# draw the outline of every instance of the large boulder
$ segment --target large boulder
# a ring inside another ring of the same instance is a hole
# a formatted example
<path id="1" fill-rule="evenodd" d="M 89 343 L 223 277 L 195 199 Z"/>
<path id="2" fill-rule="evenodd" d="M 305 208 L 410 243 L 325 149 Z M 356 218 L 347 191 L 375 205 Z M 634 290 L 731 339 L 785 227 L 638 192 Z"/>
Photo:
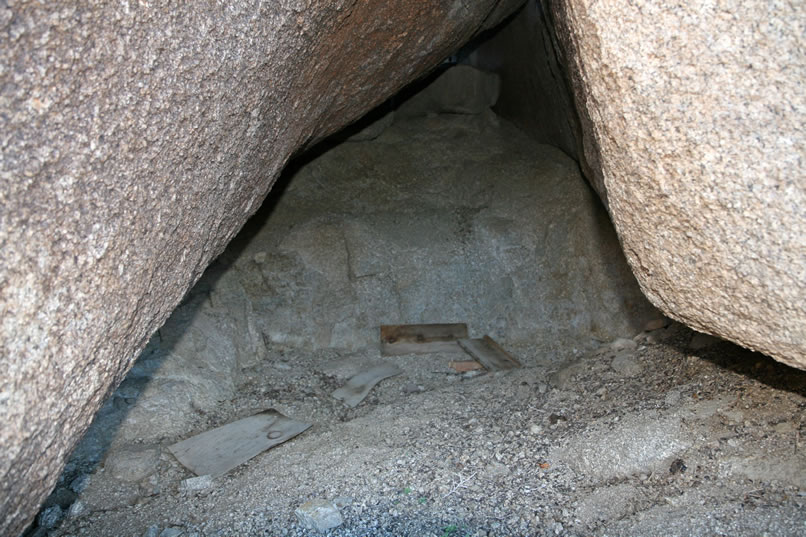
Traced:
<path id="1" fill-rule="evenodd" d="M 0 3 L 0 208 L 0 451 L 0 534 L 12 536 L 23 529 L 55 482 L 64 461 L 104 399 L 202 271 L 256 209 L 291 154 L 345 125 L 438 63 L 476 33 L 497 23 L 520 2 L 516 0 L 430 2 L 353 0 L 201 3 L 151 5 L 141 2 L 105 2 L 89 6 L 24 0 Z"/>
<path id="2" fill-rule="evenodd" d="M 607 204 L 630 264 L 646 296 L 667 314 L 700 331 L 714 334 L 770 355 L 787 364 L 806 369 L 806 84 L 806 6 L 803 2 L 727 1 L 670 4 L 658 1 L 547 0 L 568 71 L 583 132 L 583 156 L 591 174 L 589 178 Z"/>

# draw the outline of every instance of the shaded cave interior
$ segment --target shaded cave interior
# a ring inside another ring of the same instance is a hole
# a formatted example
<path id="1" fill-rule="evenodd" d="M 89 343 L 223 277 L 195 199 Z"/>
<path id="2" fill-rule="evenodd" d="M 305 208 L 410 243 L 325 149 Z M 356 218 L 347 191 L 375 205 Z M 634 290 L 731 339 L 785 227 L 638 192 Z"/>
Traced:
<path id="1" fill-rule="evenodd" d="M 171 317 L 154 336 L 118 389 L 111 395 L 65 469 L 56 492 L 95 469 L 115 446 L 177 438 L 200 429 L 202 422 L 233 419 L 216 412 L 262 364 L 274 362 L 282 369 L 287 361 L 306 353 L 322 361 L 377 354 L 381 324 L 467 323 L 472 337 L 492 336 L 525 363 L 559 363 L 614 339 L 631 337 L 662 315 L 643 297 L 625 261 L 605 208 L 582 176 L 578 162 L 578 131 L 572 99 L 539 3 L 530 3 L 500 26 L 473 40 L 433 71 L 351 125 L 295 158 L 277 181 L 262 206 L 189 292 Z M 279 398 L 262 405 L 288 408 Z M 282 387 L 273 387 L 265 393 L 282 393 Z"/>
<path id="2" fill-rule="evenodd" d="M 383 324 L 467 323 L 472 337 L 492 336 L 526 366 L 560 364 L 619 338 L 631 339 L 649 323 L 666 321 L 643 296 L 626 263 L 605 209 L 580 172 L 578 127 L 572 101 L 552 39 L 537 2 L 528 4 L 499 28 L 468 45 L 423 80 L 415 83 L 351 126 L 293 160 L 258 211 L 191 290 L 166 324 L 157 332 L 128 375 L 101 410 L 67 466 L 54 495 L 44 504 L 69 506 L 84 479 L 117 447 L 174 441 L 254 411 L 231 402 L 268 367 L 281 376 L 292 362 L 303 360 L 319 368 L 310 375 L 322 379 L 322 385 L 293 394 L 280 385 L 265 385 L 256 398 L 262 408 L 277 408 L 315 423 L 324 392 L 335 385 L 343 369 L 365 360 L 380 361 L 378 327 Z M 399 358 L 398 362 L 410 378 L 401 381 L 406 390 L 434 389 L 438 383 L 469 380 L 449 368 L 446 359 L 425 369 L 439 372 L 438 381 L 422 377 L 422 357 Z M 439 80 L 460 68 L 464 73 L 440 87 Z"/>

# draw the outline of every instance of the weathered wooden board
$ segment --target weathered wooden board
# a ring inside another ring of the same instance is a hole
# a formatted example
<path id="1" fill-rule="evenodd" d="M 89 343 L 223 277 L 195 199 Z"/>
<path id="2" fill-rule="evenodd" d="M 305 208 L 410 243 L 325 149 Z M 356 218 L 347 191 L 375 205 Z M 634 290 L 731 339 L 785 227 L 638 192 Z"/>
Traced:
<path id="1" fill-rule="evenodd" d="M 172 445 L 168 448 L 183 465 L 198 475 L 218 476 L 223 474 L 270 448 L 284 442 L 308 429 L 312 425 L 293 420 L 274 410 L 266 410 L 257 414 L 202 433 Z"/>
<path id="2" fill-rule="evenodd" d="M 521 364 L 491 338 L 485 335 L 482 339 L 462 339 L 458 340 L 458 345 L 467 352 L 467 354 L 483 365 L 487 370 L 491 371 L 506 370 L 521 367 Z"/>
<path id="3" fill-rule="evenodd" d="M 382 364 L 374 367 L 366 371 L 360 373 L 351 378 L 344 387 L 340 388 L 333 392 L 332 397 L 343 401 L 345 405 L 352 408 L 358 405 L 375 385 L 382 380 L 403 373 L 398 367 L 392 364 Z"/>
<path id="4" fill-rule="evenodd" d="M 383 355 L 421 354 L 434 353 L 462 353 L 463 351 L 457 344 L 457 340 L 468 337 L 467 325 L 463 323 L 449 324 L 394 325 L 384 325 L 380 326 L 381 338 L 381 351 Z"/>
<path id="5" fill-rule="evenodd" d="M 463 360 L 459 361 L 450 361 L 449 366 L 459 373 L 463 373 L 478 370 L 484 368 L 480 363 L 474 360 Z"/>

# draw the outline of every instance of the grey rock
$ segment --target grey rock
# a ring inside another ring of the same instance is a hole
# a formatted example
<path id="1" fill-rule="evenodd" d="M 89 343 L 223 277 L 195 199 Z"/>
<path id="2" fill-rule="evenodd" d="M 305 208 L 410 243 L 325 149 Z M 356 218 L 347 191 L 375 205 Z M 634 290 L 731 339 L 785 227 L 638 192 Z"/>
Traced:
<path id="1" fill-rule="evenodd" d="M 295 514 L 299 521 L 308 528 L 321 532 L 325 532 L 330 529 L 340 526 L 343 522 L 341 514 L 339 510 L 332 502 L 319 499 L 315 499 L 305 503 L 295 510 Z"/>
<path id="2" fill-rule="evenodd" d="M 615 352 L 630 351 L 637 349 L 638 343 L 631 339 L 622 338 L 618 338 L 609 344 L 609 348 Z"/>
<path id="3" fill-rule="evenodd" d="M 37 518 L 37 523 L 39 527 L 49 529 L 55 527 L 60 522 L 64 515 L 62 508 L 58 505 L 54 505 L 47 508 L 40 513 Z"/>
<path id="4" fill-rule="evenodd" d="M 123 481 L 132 482 L 140 481 L 155 472 L 159 463 L 160 457 L 160 450 L 158 447 L 146 446 L 138 446 L 113 450 L 107 457 L 104 464 L 104 470 L 115 478 Z"/>
<path id="5" fill-rule="evenodd" d="M 362 144 L 343 144 L 325 152 L 297 171 L 284 194 L 234 265 L 243 279 L 266 279 L 268 288 L 249 290 L 259 328 L 272 343 L 305 347 L 356 350 L 377 346 L 377 324 L 444 322 L 446 317 L 463 320 L 480 333 L 492 333 L 508 343 L 530 340 L 538 332 L 545 354 L 595 339 L 611 339 L 632 333 L 656 310 L 644 299 L 620 253 L 617 240 L 604 213 L 572 161 L 557 150 L 538 145 L 504 121 L 498 128 L 478 116 L 443 115 L 395 122 L 380 139 Z M 313 324 L 297 309 L 299 303 L 308 303 L 318 322 Z M 498 160 L 504 151 L 512 153 L 503 177 Z M 340 187 L 322 189 L 321 176 Z M 262 256 L 260 265 L 253 262 L 254 255 L 269 251 L 276 254 Z M 543 267 L 536 279 L 534 266 Z M 434 196 L 434 192 L 451 192 L 445 196 Z"/>
<path id="6" fill-rule="evenodd" d="M 615 356 L 611 362 L 611 366 L 614 371 L 625 377 L 633 377 L 639 375 L 643 371 L 643 367 L 634 355 L 629 353 L 620 353 Z"/>
<path id="7" fill-rule="evenodd" d="M 179 489 L 187 492 L 204 490 L 213 486 L 213 478 L 209 474 L 185 479 L 180 482 Z"/>
<path id="8" fill-rule="evenodd" d="M 146 529 L 142 535 L 142 537 L 159 537 L 160 531 L 160 527 L 156 525 L 151 525 Z"/>
<path id="9" fill-rule="evenodd" d="M 0 514 L 0 535 L 19 535 L 57 481 L 65 453 L 76 444 L 114 383 L 119 382 L 152 333 L 161 326 L 200 274 L 255 210 L 291 155 L 351 122 L 412 80 L 434 67 L 462 41 L 495 25 L 518 7 L 521 2 L 484 0 L 459 7 L 451 2 L 411 11 L 383 1 L 316 3 L 301 11 L 297 2 L 231 2 L 226 9 L 212 9 L 193 3 L 163 3 L 145 11 L 108 3 L 84 11 L 61 3 L 24 0 L 0 6 L 3 45 L 0 50 L 1 78 L 0 117 L 3 224 L 0 228 L 3 336 L 0 340 L 4 382 L 0 421 L 5 426 L 0 463 L 0 481 L 8 485 Z M 78 387 L 73 376 L 60 371 L 81 372 Z M 31 389 L 42 396 L 30 405 Z M 214 27 L 215 39 L 201 37 Z M 391 55 L 387 44 L 394 39 L 396 49 Z"/>
<path id="10" fill-rule="evenodd" d="M 76 494 L 70 489 L 63 487 L 58 487 L 48 498 L 44 504 L 45 508 L 54 505 L 59 505 L 62 509 L 66 509 L 76 500 Z"/>
<path id="11" fill-rule="evenodd" d="M 399 118 L 408 118 L 443 113 L 479 114 L 496 103 L 500 89 L 500 79 L 498 75 L 486 72 L 468 65 L 457 65 L 448 68 L 426 87 L 400 105 L 396 112 Z"/>
<path id="12" fill-rule="evenodd" d="M 164 529 L 161 533 L 160 531 L 159 537 L 180 537 L 184 532 L 181 528 L 170 527 Z"/>
<path id="13" fill-rule="evenodd" d="M 608 206 L 629 262 L 646 296 L 670 318 L 770 355 L 787 364 L 806 369 L 806 217 L 806 189 L 802 188 L 803 163 L 806 158 L 802 113 L 806 102 L 802 21 L 806 15 L 805 3 L 772 4 L 764 0 L 732 1 L 708 7 L 688 2 L 679 9 L 665 2 L 639 3 L 622 0 L 606 4 L 577 0 L 545 3 L 567 70 L 581 126 L 580 155 L 589 180 Z"/>
<path id="14" fill-rule="evenodd" d="M 70 489 L 77 494 L 79 494 L 85 490 L 89 484 L 91 479 L 90 475 L 86 474 L 82 474 L 71 481 L 70 485 Z"/>
<path id="15" fill-rule="evenodd" d="M 631 414 L 613 424 L 602 422 L 595 423 L 586 430 L 571 437 L 563 445 L 552 448 L 550 458 L 561 461 L 573 469 L 594 479 L 605 480 L 639 473 L 668 470 L 668 459 L 692 445 L 692 439 L 677 416 L 653 416 L 648 413 L 638 415 Z"/>
<path id="16" fill-rule="evenodd" d="M 77 517 L 82 515 L 87 512 L 87 508 L 85 504 L 81 500 L 77 500 L 69 507 L 68 511 L 67 516 L 72 517 Z"/>

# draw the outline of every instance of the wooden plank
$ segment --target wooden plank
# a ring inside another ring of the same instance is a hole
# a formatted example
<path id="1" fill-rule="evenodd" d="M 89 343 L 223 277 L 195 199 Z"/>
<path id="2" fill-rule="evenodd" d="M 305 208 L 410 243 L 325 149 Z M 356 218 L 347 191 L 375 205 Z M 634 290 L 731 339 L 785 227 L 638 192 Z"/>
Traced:
<path id="1" fill-rule="evenodd" d="M 398 367 L 392 364 L 383 364 L 364 371 L 352 377 L 345 386 L 334 391 L 332 395 L 335 398 L 343 401 L 345 405 L 352 408 L 358 405 L 375 385 L 382 380 L 403 373 Z"/>
<path id="2" fill-rule="evenodd" d="M 290 419 L 274 410 L 267 410 L 251 416 L 210 430 L 174 444 L 168 448 L 183 465 L 198 475 L 220 476 L 268 449 L 284 442 L 308 429 L 311 425 Z"/>
<path id="3" fill-rule="evenodd" d="M 467 325 L 463 323 L 449 324 L 394 325 L 384 325 L 380 326 L 381 338 L 381 351 L 383 355 L 421 354 L 432 353 L 462 353 L 463 351 L 457 344 L 457 340 L 468 337 Z"/>
<path id="4" fill-rule="evenodd" d="M 491 338 L 485 335 L 482 339 L 462 339 L 458 340 L 458 345 L 463 349 L 473 358 L 490 371 L 507 370 L 521 367 L 521 364 Z"/>
<path id="5" fill-rule="evenodd" d="M 449 366 L 459 373 L 463 373 L 478 370 L 484 368 L 480 363 L 474 360 L 463 360 L 459 361 L 450 361 Z"/>

